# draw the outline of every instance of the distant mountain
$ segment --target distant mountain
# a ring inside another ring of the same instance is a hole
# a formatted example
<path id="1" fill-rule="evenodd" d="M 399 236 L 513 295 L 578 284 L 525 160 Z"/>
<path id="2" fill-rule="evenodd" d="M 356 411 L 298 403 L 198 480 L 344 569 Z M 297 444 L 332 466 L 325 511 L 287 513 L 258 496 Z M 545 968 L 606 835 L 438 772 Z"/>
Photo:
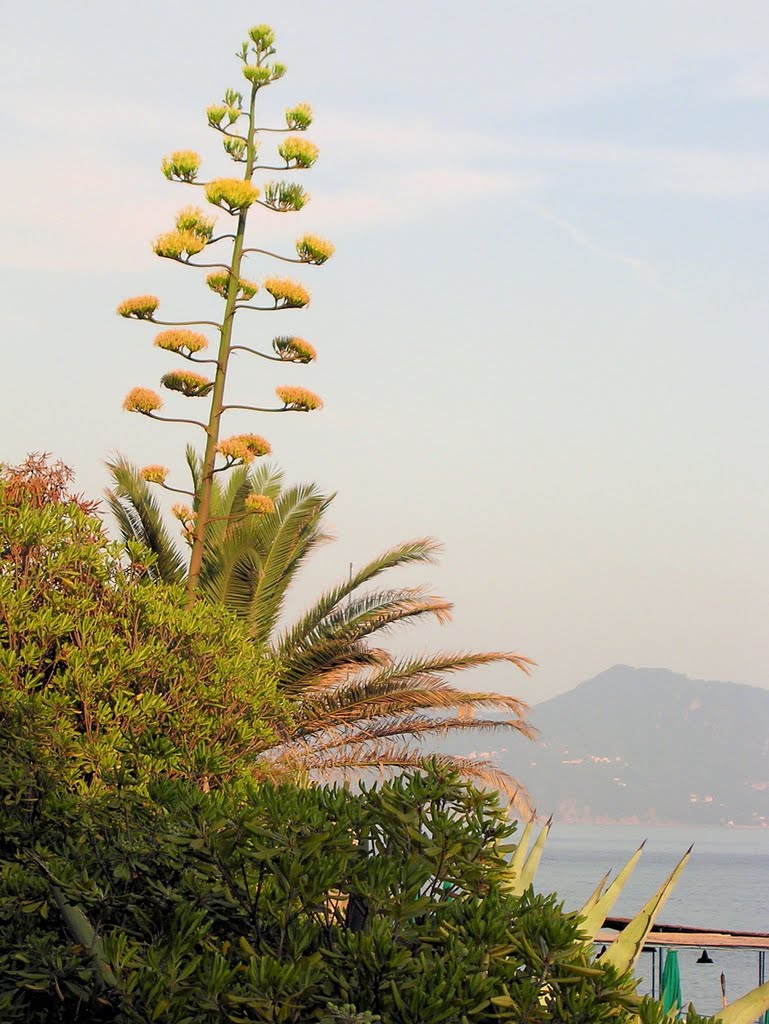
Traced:
<path id="1" fill-rule="evenodd" d="M 579 685 L 575 689 L 531 708 L 531 720 L 541 732 L 537 745 L 492 740 L 499 763 L 526 784 L 539 811 L 568 822 L 624 822 L 747 825 L 769 827 L 769 691 L 740 684 L 693 680 L 664 669 L 641 669 L 618 665 Z M 488 734 L 476 734 L 477 754 L 490 743 Z"/>

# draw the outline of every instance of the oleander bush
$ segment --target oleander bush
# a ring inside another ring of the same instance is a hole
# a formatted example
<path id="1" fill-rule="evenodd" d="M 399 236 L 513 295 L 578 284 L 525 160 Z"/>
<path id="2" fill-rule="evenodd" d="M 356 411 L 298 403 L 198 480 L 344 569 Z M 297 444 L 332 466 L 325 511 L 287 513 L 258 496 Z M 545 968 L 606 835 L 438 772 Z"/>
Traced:
<path id="1" fill-rule="evenodd" d="M 17 754 L 72 788 L 89 791 L 125 776 L 140 782 L 157 776 L 186 778 L 210 787 L 259 772 L 259 758 L 283 716 L 272 669 L 241 625 L 226 609 L 206 606 L 187 608 L 182 588 L 150 581 L 145 571 L 153 556 L 135 544 L 133 562 L 127 568 L 121 559 L 123 546 L 110 543 L 92 506 L 70 493 L 71 473 L 65 466 L 33 458 L 22 466 L 0 473 L 0 744 L 12 764 Z"/>

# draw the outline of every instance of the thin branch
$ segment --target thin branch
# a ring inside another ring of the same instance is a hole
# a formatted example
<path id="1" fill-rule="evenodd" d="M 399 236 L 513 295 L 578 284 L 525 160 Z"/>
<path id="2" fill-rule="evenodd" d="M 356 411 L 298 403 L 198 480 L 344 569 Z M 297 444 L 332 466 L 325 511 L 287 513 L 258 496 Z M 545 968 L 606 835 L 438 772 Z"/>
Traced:
<path id="1" fill-rule="evenodd" d="M 285 257 L 267 250 L 256 248 L 248 248 L 243 250 L 244 254 L 257 253 L 266 255 L 285 262 L 307 264 L 311 261 L 299 258 Z"/>
<path id="2" fill-rule="evenodd" d="M 272 361 L 276 361 L 284 363 L 292 363 L 296 360 L 285 359 L 281 356 L 271 355 L 254 349 L 247 346 L 239 345 L 235 345 L 230 348 L 230 352 L 238 350 L 245 351 L 255 355 Z"/>
<path id="3" fill-rule="evenodd" d="M 190 419 L 166 417 L 158 415 L 154 413 L 148 412 L 142 414 L 150 418 L 156 420 L 167 422 L 188 424 L 197 426 L 204 430 L 204 432 L 208 433 L 208 429 L 206 425 L 198 421 Z"/>
<path id="4" fill-rule="evenodd" d="M 267 413 L 274 412 L 282 412 L 291 411 L 289 407 L 285 406 L 280 408 L 269 408 L 255 407 L 244 405 L 222 405 L 222 412 L 232 410 L 237 410 L 261 412 Z"/>
<path id="5" fill-rule="evenodd" d="M 210 239 L 207 243 L 207 245 L 210 245 L 225 239 L 234 239 L 237 237 L 233 234 L 224 234 Z"/>
<path id="6" fill-rule="evenodd" d="M 187 354 L 180 352 L 176 353 L 189 361 L 194 363 L 203 364 L 218 365 L 218 360 L 214 359 L 202 359 L 196 358 L 191 354 Z"/>
<path id="7" fill-rule="evenodd" d="M 228 271 L 230 270 L 229 265 L 218 263 L 210 264 L 194 263 L 189 259 L 180 259 L 176 261 L 190 267 L 209 269 L 220 269 Z"/>
<path id="8" fill-rule="evenodd" d="M 161 483 L 160 486 L 164 489 L 170 492 L 182 494 L 190 497 L 194 499 L 194 493 L 183 489 L 172 487 L 164 483 Z"/>
<path id="9" fill-rule="evenodd" d="M 287 164 L 283 166 L 263 165 L 256 164 L 253 170 L 288 171 L 294 171 L 307 170 L 310 168 L 305 168 L 295 164 L 293 165 Z"/>
<path id="10" fill-rule="evenodd" d="M 283 213 L 300 212 L 292 208 L 290 209 L 279 209 L 272 205 L 259 199 L 255 199 L 255 204 L 277 213 Z"/>
<path id="11" fill-rule="evenodd" d="M 260 307 L 241 303 L 237 303 L 234 307 L 235 310 L 246 309 L 260 311 L 273 311 L 287 309 L 297 309 L 304 308 L 301 306 L 293 306 L 286 303 L 276 305 L 272 307 Z"/>
<path id="12" fill-rule="evenodd" d="M 222 324 L 217 322 L 207 321 L 193 321 L 179 322 L 159 321 L 149 316 L 146 321 L 157 325 L 164 326 L 178 327 L 183 326 L 203 326 L 205 325 L 214 327 L 220 330 L 222 329 Z"/>

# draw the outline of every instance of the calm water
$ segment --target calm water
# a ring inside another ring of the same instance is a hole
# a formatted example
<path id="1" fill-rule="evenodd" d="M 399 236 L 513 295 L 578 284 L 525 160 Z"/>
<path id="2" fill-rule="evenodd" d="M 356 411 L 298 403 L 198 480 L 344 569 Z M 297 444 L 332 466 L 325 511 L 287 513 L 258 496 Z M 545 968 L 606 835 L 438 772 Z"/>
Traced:
<path id="1" fill-rule="evenodd" d="M 556 891 L 569 911 L 582 905 L 607 870 L 618 871 L 644 838 L 648 840 L 642 857 L 613 911 L 618 916 L 632 916 L 661 884 L 690 844 L 695 843 L 691 858 L 676 888 L 658 917 L 658 922 L 769 933 L 769 830 L 750 830 L 698 828 L 656 828 L 628 826 L 583 826 L 554 824 L 537 874 L 538 891 Z M 684 1002 L 693 1001 L 700 1013 L 713 1014 L 721 1007 L 720 974 L 726 975 L 728 1001 L 732 1001 L 758 983 L 758 952 L 710 950 L 713 965 L 696 965 L 701 949 L 681 949 L 679 954 Z M 638 992 L 651 992 L 651 954 L 642 953 L 637 973 L 644 977 Z"/>

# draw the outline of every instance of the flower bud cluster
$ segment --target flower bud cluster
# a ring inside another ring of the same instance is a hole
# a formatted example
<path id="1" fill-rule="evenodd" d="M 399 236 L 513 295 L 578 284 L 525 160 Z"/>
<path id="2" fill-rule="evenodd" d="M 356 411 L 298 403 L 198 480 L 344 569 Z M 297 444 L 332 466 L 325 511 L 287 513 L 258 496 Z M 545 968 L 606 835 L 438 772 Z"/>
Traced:
<path id="1" fill-rule="evenodd" d="M 309 200 L 309 195 L 300 184 L 280 181 L 267 183 L 264 187 L 264 204 L 279 212 L 299 212 Z"/>
<path id="2" fill-rule="evenodd" d="M 207 183 L 205 187 L 205 194 L 208 201 L 213 204 L 222 208 L 231 213 L 238 213 L 252 205 L 259 196 L 259 189 L 249 181 L 240 179 L 218 178 Z"/>
<path id="3" fill-rule="evenodd" d="M 162 400 L 158 394 L 150 389 L 142 387 L 134 387 L 126 396 L 123 402 L 123 410 L 130 412 L 136 412 L 147 415 L 162 408 Z"/>
<path id="4" fill-rule="evenodd" d="M 259 435 L 253 434 L 243 434 L 232 436 L 219 442 L 217 446 L 217 452 L 233 463 L 251 464 L 255 458 L 269 455 L 272 449 L 269 443 Z"/>
<path id="5" fill-rule="evenodd" d="M 213 381 L 198 373 L 184 369 L 169 371 L 161 377 L 161 385 L 167 389 L 181 393 L 187 397 L 203 397 L 208 394 L 213 387 Z"/>
<path id="6" fill-rule="evenodd" d="M 315 360 L 317 356 L 315 348 L 303 338 L 292 336 L 278 336 L 273 339 L 272 345 L 275 352 L 285 361 L 299 363 L 308 363 Z"/>
<path id="7" fill-rule="evenodd" d="M 183 231 L 175 230 L 160 235 L 153 241 L 152 246 L 154 252 L 160 257 L 183 261 L 202 251 L 206 244 L 205 238 L 193 231 Z"/>
<path id="8" fill-rule="evenodd" d="M 143 295 L 124 300 L 117 306 L 116 311 L 121 317 L 143 320 L 151 320 L 159 305 L 159 301 L 158 297 L 150 295 Z"/>
<path id="9" fill-rule="evenodd" d="M 302 261 L 316 265 L 320 265 L 326 262 L 335 252 L 335 248 L 332 243 L 317 236 L 307 234 L 296 240 L 296 250 L 297 254 Z"/>
<path id="10" fill-rule="evenodd" d="M 215 271 L 207 275 L 206 282 L 209 288 L 217 294 L 226 299 L 231 276 L 228 271 Z M 245 278 L 239 277 L 238 282 L 237 298 L 249 301 L 257 292 L 259 287 L 257 283 Z"/>
<path id="11" fill-rule="evenodd" d="M 285 115 L 287 127 L 291 130 L 296 131 L 305 131 L 311 124 L 313 119 L 312 110 L 309 104 L 305 103 L 301 103 L 285 110 Z"/>
<path id="12" fill-rule="evenodd" d="M 280 386 L 275 389 L 277 397 L 284 402 L 285 408 L 295 411 L 311 411 L 320 409 L 323 405 L 322 399 L 317 394 L 304 388 L 295 386 Z"/>
<path id="13" fill-rule="evenodd" d="M 177 180 L 189 183 L 195 180 L 201 164 L 201 158 L 198 153 L 188 150 L 179 150 L 162 159 L 161 167 L 163 174 L 170 180 Z"/>
<path id="14" fill-rule="evenodd" d="M 208 341 L 203 334 L 184 329 L 170 329 L 158 333 L 154 340 L 154 345 L 161 349 L 185 355 L 201 351 L 208 346 Z"/>
<path id="15" fill-rule="evenodd" d="M 272 514 L 275 510 L 275 506 L 273 501 L 268 495 L 262 494 L 248 494 L 244 500 L 244 506 L 249 512 L 261 515 Z"/>
<path id="16" fill-rule="evenodd" d="M 143 467 L 140 471 L 140 475 L 143 480 L 150 483 L 163 485 L 169 473 L 168 467 L 153 464 Z"/>
<path id="17" fill-rule="evenodd" d="M 310 300 L 310 294 L 300 283 L 286 278 L 269 277 L 263 283 L 263 287 L 273 297 L 276 305 L 288 308 L 299 308 L 308 305 Z"/>
<path id="18" fill-rule="evenodd" d="M 288 135 L 278 146 L 278 152 L 283 158 L 288 166 L 304 169 L 311 167 L 317 160 L 319 153 L 317 145 L 297 135 Z"/>

